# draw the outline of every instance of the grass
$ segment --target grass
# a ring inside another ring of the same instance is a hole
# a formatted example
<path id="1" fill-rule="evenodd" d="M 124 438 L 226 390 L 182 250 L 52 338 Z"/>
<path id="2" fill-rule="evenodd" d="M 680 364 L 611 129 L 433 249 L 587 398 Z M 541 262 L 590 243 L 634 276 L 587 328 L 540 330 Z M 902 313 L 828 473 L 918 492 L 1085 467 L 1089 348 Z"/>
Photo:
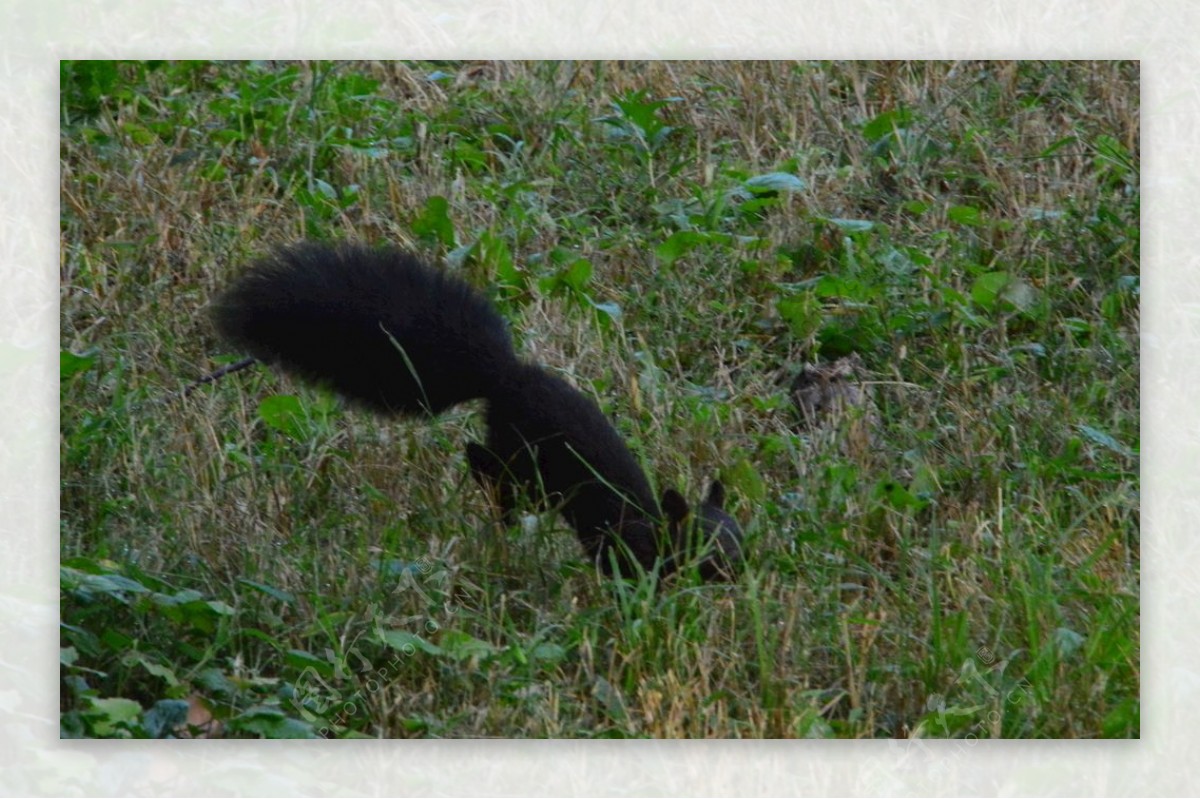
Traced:
<path id="1" fill-rule="evenodd" d="M 1139 67 L 1123 62 L 890 63 L 353 63 L 67 62 L 62 65 L 61 360 L 62 734 L 66 736 L 1067 737 L 1139 736 Z M 204 306 L 242 267 L 271 244 L 306 237 L 400 242 L 490 288 L 524 352 L 598 398 L 659 484 L 696 498 L 719 475 L 749 538 L 748 569 L 734 585 L 615 583 L 599 578 L 560 519 L 503 530 L 467 473 L 463 444 L 481 433 L 478 409 L 458 408 L 434 423 L 384 422 L 262 368 L 180 395 L 191 380 L 239 357 L 215 339 Z M 786 390 L 802 364 L 859 354 L 870 382 L 871 404 L 806 426 Z"/>

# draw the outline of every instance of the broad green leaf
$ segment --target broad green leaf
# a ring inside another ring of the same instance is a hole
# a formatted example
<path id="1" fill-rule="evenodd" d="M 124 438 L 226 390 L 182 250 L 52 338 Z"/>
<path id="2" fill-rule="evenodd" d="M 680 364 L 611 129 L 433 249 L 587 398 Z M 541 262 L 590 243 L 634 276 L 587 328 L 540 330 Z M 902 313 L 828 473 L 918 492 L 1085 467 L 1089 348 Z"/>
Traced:
<path id="1" fill-rule="evenodd" d="M 1035 304 L 1037 297 L 1037 292 L 1032 286 L 1006 272 L 990 272 L 979 276 L 972 285 L 971 296 L 976 305 L 988 311 L 1027 310 Z"/>
<path id="2" fill-rule="evenodd" d="M 411 655 L 418 650 L 434 656 L 440 656 L 445 654 L 441 648 L 419 636 L 403 630 L 379 630 L 378 634 L 382 643 L 405 654 Z"/>
<path id="3" fill-rule="evenodd" d="M 1129 457 L 1133 455 L 1132 451 L 1127 447 L 1108 434 L 1096 428 L 1081 423 L 1078 428 L 1083 435 L 1093 442 L 1125 457 Z"/>
<path id="4" fill-rule="evenodd" d="M 63 349 L 60 353 L 60 380 L 65 381 L 78 374 L 89 369 L 94 365 L 96 358 L 94 351 L 83 355 L 79 355 Z"/>
<path id="5" fill-rule="evenodd" d="M 172 668 L 153 661 L 148 653 L 133 651 L 125 654 L 121 661 L 124 666 L 140 666 L 152 675 L 163 680 L 171 687 L 178 687 L 181 683 Z"/>
<path id="6" fill-rule="evenodd" d="M 663 242 L 656 247 L 655 254 L 666 266 L 670 266 L 681 256 L 699 244 L 705 243 L 710 240 L 707 235 L 701 232 L 684 230 L 675 232 Z"/>
<path id="7" fill-rule="evenodd" d="M 788 325 L 795 337 L 802 339 L 806 339 L 814 333 L 820 326 L 822 321 L 821 304 L 813 292 L 806 291 L 797 295 L 781 297 L 776 303 L 776 310 Z"/>
<path id="8" fill-rule="evenodd" d="M 245 585 L 283 602 L 290 605 L 295 603 L 295 596 L 291 593 L 281 589 L 276 588 L 267 584 L 243 578 L 237 580 L 240 584 Z"/>
<path id="9" fill-rule="evenodd" d="M 797 176 L 789 173 L 781 172 L 773 172 L 749 178 L 744 184 L 746 188 L 753 192 L 758 193 L 768 191 L 799 192 L 807 188 L 806 182 Z"/>
<path id="10" fill-rule="evenodd" d="M 947 215 L 950 220 L 959 224 L 970 226 L 980 226 L 983 222 L 982 212 L 974 206 L 956 205 L 950 207 L 947 211 Z"/>
<path id="11" fill-rule="evenodd" d="M 453 223 L 449 216 L 449 205 L 446 198 L 438 194 L 427 199 L 423 212 L 412 222 L 412 231 L 418 236 L 424 239 L 437 242 L 448 248 L 453 247 L 455 243 L 455 233 Z"/>
<path id="12" fill-rule="evenodd" d="M 599 302 L 591 301 L 589 297 L 592 307 L 598 312 L 615 321 L 620 319 L 622 315 L 622 310 L 620 305 L 615 302 Z"/>
<path id="13" fill-rule="evenodd" d="M 106 698 L 86 697 L 91 707 L 84 713 L 91 721 L 95 734 L 101 737 L 116 736 L 120 731 L 138 727 L 138 721 L 142 711 L 141 705 L 136 701 L 118 697 Z"/>
<path id="14" fill-rule="evenodd" d="M 276 395 L 265 398 L 260 402 L 258 410 L 259 416 L 266 425 L 285 434 L 294 440 L 302 440 L 307 427 L 307 415 L 299 398 L 292 395 Z"/>
<path id="15" fill-rule="evenodd" d="M 591 262 L 584 258 L 579 258 L 570 265 L 562 274 L 562 281 L 575 290 L 582 291 L 590 280 L 593 273 Z"/>
<path id="16" fill-rule="evenodd" d="M 463 660 L 473 658 L 485 658 L 497 652 L 496 646 L 458 630 L 446 630 L 442 635 L 440 642 L 441 648 L 447 655 L 456 660 Z"/>
<path id="17" fill-rule="evenodd" d="M 1061 657 L 1069 657 L 1081 647 L 1085 641 L 1085 637 L 1074 631 L 1068 628 L 1062 627 L 1057 627 L 1054 632 L 1054 643 Z"/>
<path id="18" fill-rule="evenodd" d="M 863 220 L 840 218 L 824 218 L 824 221 L 835 226 L 844 231 L 852 233 L 865 232 L 870 230 L 874 227 L 874 223 L 867 220 Z"/>
<path id="19" fill-rule="evenodd" d="M 306 651 L 295 649 L 288 649 L 285 658 L 287 663 L 299 671 L 309 668 L 313 669 L 318 675 L 327 678 L 331 677 L 335 670 L 334 665 L 324 658 L 316 656 Z"/>
<path id="20" fill-rule="evenodd" d="M 261 706 L 249 710 L 229 722 L 233 728 L 258 734 L 265 738 L 276 739 L 310 739 L 319 738 L 312 725 L 304 721 L 290 717 L 277 708 Z"/>
<path id="21" fill-rule="evenodd" d="M 881 113 L 865 123 L 862 129 L 864 137 L 871 142 L 876 142 L 884 137 L 910 125 L 912 120 L 912 114 L 908 109 L 898 108 Z"/>

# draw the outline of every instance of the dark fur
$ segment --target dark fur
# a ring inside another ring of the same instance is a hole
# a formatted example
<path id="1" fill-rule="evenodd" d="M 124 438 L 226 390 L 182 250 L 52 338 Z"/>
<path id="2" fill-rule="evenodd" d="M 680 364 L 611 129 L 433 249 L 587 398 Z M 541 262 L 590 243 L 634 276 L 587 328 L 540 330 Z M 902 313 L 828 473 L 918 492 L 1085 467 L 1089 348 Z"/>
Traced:
<path id="1" fill-rule="evenodd" d="M 691 556 L 700 555 L 699 571 L 707 579 L 727 579 L 740 558 L 741 529 L 723 509 L 724 489 L 715 481 L 693 525 L 685 499 L 672 489 L 665 492 L 661 511 L 643 470 L 595 402 L 557 376 L 517 358 L 503 318 L 484 296 L 450 273 L 430 268 L 403 251 L 342 244 L 305 243 L 281 249 L 256 264 L 214 302 L 214 318 L 220 334 L 264 362 L 275 363 L 304 379 L 327 386 L 370 409 L 387 414 L 434 414 L 476 397 L 487 400 L 487 446 L 469 443 L 467 455 L 474 475 L 496 493 L 508 521 L 525 495 L 539 506 L 557 506 L 578 535 L 587 555 L 607 574 L 631 574 L 633 564 L 650 571 L 659 561 L 663 575 L 677 569 Z"/>

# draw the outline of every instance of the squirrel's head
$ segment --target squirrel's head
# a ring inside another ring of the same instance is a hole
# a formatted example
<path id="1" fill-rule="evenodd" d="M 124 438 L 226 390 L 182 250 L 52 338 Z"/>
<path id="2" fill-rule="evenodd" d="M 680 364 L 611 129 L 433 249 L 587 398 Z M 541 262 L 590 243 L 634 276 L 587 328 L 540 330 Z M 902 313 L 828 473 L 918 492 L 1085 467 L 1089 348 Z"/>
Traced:
<path id="1" fill-rule="evenodd" d="M 673 489 L 667 489 L 662 496 L 661 506 L 668 521 L 671 539 L 675 548 L 672 565 L 677 569 L 695 564 L 702 579 L 709 581 L 725 581 L 733 579 L 742 561 L 742 530 L 734 518 L 724 509 L 725 491 L 722 482 L 713 480 L 706 497 L 694 515 L 683 495 Z"/>

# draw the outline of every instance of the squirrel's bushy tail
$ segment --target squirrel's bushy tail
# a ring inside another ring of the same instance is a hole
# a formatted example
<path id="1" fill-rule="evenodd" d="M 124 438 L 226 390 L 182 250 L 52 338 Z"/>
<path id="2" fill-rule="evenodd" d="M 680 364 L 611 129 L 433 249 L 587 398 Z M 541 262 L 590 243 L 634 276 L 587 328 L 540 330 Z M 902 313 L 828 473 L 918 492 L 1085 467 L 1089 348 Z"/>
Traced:
<path id="1" fill-rule="evenodd" d="M 491 397 L 518 363 L 506 324 L 488 300 L 465 282 L 444 271 L 425 266 L 413 256 L 393 248 L 372 249 L 361 245 L 308 242 L 279 249 L 260 261 L 218 298 L 212 310 L 219 333 L 263 362 L 272 363 L 314 383 L 322 384 L 373 410 L 395 414 L 437 413 L 466 400 Z"/>

